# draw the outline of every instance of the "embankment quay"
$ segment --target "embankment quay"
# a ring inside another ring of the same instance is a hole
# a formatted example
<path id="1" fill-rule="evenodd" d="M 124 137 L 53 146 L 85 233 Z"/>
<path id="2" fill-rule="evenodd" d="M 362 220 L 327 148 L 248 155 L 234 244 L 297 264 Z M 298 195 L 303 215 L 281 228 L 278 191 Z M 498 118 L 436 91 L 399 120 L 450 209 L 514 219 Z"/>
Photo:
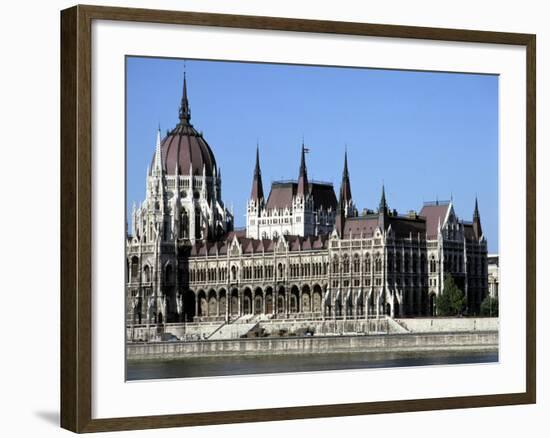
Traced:
<path id="1" fill-rule="evenodd" d="M 474 332 L 448 332 L 385 334 L 356 335 L 306 336 L 251 338 L 216 340 L 161 342 L 135 342 L 127 344 L 127 360 L 159 360 L 217 356 L 239 356 L 246 355 L 253 356 L 266 355 L 369 352 L 380 351 L 408 352 L 445 351 L 485 351 L 494 352 L 498 351 L 499 331 L 476 331 Z"/>

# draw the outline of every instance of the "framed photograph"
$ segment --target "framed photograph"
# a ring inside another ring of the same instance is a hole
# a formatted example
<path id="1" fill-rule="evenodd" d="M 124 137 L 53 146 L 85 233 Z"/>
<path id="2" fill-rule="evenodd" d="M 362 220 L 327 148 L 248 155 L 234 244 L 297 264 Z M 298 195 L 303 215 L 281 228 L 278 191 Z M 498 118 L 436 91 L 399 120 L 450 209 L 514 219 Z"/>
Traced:
<path id="1" fill-rule="evenodd" d="M 61 12 L 61 424 L 68 430 L 84 432 L 216 424 L 536 403 L 535 234 L 535 35 L 436 28 L 88 6 L 76 6 Z"/>

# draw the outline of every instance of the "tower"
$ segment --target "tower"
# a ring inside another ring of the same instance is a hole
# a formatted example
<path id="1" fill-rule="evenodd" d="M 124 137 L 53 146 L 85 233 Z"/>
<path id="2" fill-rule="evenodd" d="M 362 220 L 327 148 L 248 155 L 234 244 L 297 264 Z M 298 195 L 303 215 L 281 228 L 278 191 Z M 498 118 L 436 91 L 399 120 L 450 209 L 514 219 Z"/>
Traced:
<path id="1" fill-rule="evenodd" d="M 473 228 L 474 234 L 477 240 L 479 241 L 483 236 L 479 211 L 478 206 L 478 200 L 476 196 L 475 203 L 475 204 L 473 216 Z"/>
<path id="2" fill-rule="evenodd" d="M 378 225 L 383 232 L 386 228 L 388 221 L 388 208 L 385 195 L 385 188 L 383 184 L 382 187 L 382 192 L 378 210 Z"/>
<path id="3" fill-rule="evenodd" d="M 305 157 L 306 149 L 303 141 L 302 140 L 300 165 L 296 191 L 293 201 L 294 229 L 294 234 L 303 236 L 315 233 L 314 232 L 313 203 L 310 194 L 310 185 L 308 179 Z"/>
<path id="4" fill-rule="evenodd" d="M 256 158 L 251 193 L 247 208 L 247 228 L 246 226 L 247 237 L 252 238 L 260 238 L 259 221 L 260 216 L 265 204 L 259 156 L 259 145 L 257 145 L 256 152 Z"/>

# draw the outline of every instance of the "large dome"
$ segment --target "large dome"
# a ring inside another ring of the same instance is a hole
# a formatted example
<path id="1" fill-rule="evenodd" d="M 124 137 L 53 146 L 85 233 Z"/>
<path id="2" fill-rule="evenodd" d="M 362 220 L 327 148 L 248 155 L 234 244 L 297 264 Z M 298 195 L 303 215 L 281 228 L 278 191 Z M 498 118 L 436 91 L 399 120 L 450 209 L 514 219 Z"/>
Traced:
<path id="1" fill-rule="evenodd" d="M 214 155 L 211 149 L 200 133 L 195 130 L 192 125 L 180 123 L 177 127 L 168 134 L 161 142 L 161 153 L 163 170 L 167 174 L 172 175 L 176 173 L 176 166 L 179 166 L 179 175 L 188 175 L 192 167 L 192 175 L 203 175 L 203 167 L 207 176 L 213 176 L 214 170 L 216 166 Z"/>
<path id="2" fill-rule="evenodd" d="M 216 164 L 213 152 L 208 144 L 200 133 L 194 128 L 190 122 L 191 115 L 187 97 L 186 80 L 184 74 L 183 94 L 179 114 L 180 123 L 161 141 L 161 154 L 163 170 L 166 174 L 174 175 L 178 168 L 180 175 L 189 175 L 190 169 L 192 169 L 192 175 L 203 175 L 203 168 L 207 177 L 213 176 L 216 168 Z"/>

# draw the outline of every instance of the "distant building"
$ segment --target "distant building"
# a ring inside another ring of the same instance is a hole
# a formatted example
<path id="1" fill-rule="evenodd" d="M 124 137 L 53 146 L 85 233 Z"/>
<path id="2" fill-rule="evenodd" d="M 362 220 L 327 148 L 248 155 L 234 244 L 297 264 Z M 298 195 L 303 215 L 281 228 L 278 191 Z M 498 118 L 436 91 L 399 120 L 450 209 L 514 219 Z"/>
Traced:
<path id="1" fill-rule="evenodd" d="M 490 296 L 494 298 L 498 298 L 499 294 L 499 282 L 500 284 L 499 275 L 499 254 L 488 254 L 488 287 Z"/>
<path id="2" fill-rule="evenodd" d="M 467 298 L 467 313 L 479 314 L 480 304 L 488 292 L 487 242 L 483 234 L 477 199 L 471 223 L 456 217 L 452 201 L 425 203 L 419 213 L 400 215 L 389 209 L 383 187 L 377 211 L 365 209 L 360 216 L 353 202 L 346 153 L 338 200 L 331 184 L 308 180 L 304 145 L 302 144 L 297 181 L 273 182 L 268 198 L 264 197 L 259 151 L 256 152 L 251 195 L 247 205 L 247 224 L 245 230 L 233 231 L 233 217 L 222 201 L 221 174 L 208 142 L 192 127 L 185 78 L 178 125 L 162 140 L 159 133 L 153 159 L 147 174 L 146 200 L 133 210 L 131 231 L 127 234 L 127 320 L 131 324 L 195 321 L 225 321 L 254 313 L 262 317 L 342 319 L 376 317 L 387 315 L 398 317 L 437 315 L 435 297 L 442 292 L 445 276 L 450 273 Z"/>

